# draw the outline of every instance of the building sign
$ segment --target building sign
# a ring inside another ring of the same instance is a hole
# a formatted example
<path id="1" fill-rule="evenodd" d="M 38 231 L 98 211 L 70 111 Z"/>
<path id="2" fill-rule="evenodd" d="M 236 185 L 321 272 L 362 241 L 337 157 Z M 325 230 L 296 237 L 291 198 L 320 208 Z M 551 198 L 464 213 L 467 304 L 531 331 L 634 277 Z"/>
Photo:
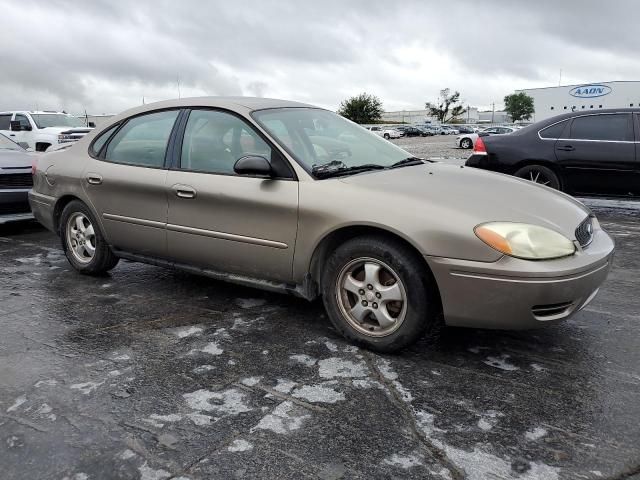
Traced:
<path id="1" fill-rule="evenodd" d="M 609 86 L 598 84 L 592 85 L 584 85 L 575 87 L 569 91 L 569 94 L 575 97 L 580 98 L 589 98 L 600 97 L 609 94 L 612 90 Z"/>

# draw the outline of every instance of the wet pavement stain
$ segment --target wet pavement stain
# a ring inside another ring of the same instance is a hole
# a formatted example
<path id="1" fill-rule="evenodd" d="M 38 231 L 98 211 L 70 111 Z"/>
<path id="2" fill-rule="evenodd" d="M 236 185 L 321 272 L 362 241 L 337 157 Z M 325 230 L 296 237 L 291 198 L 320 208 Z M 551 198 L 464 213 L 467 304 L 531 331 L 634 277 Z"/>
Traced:
<path id="1" fill-rule="evenodd" d="M 613 272 L 594 303 L 562 326 L 531 332 L 498 332 L 447 328 L 438 343 L 421 342 L 397 356 L 381 356 L 353 347 L 334 334 L 320 304 L 231 285 L 179 272 L 123 261 L 110 275 L 95 278 L 78 275 L 68 266 L 55 236 L 35 226 L 3 227 L 0 231 L 0 457 L 3 479 L 271 478 L 568 479 L 630 478 L 640 472 L 640 329 L 640 278 L 640 246 L 634 209 L 605 210 L 600 221 L 615 235 L 618 249 Z"/>

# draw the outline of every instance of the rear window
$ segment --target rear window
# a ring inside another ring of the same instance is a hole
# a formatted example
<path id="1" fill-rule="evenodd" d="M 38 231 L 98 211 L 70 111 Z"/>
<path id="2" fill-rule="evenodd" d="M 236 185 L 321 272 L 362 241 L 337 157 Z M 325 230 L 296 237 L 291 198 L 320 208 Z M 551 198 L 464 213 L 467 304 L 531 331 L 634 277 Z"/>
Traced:
<path id="1" fill-rule="evenodd" d="M 92 144 L 90 149 L 93 156 L 98 156 L 102 148 L 110 138 L 114 131 L 119 127 L 118 123 L 100 135 Z"/>
<path id="2" fill-rule="evenodd" d="M 550 126 L 543 129 L 539 132 L 541 138 L 550 139 L 556 139 L 561 138 L 563 132 L 566 126 L 567 126 L 568 120 L 563 121 Z"/>
<path id="3" fill-rule="evenodd" d="M 631 128 L 630 115 L 626 114 L 605 114 L 601 115 L 593 115 L 574 118 L 571 126 L 570 137 L 572 139 L 611 141 L 624 141 L 631 140 Z"/>

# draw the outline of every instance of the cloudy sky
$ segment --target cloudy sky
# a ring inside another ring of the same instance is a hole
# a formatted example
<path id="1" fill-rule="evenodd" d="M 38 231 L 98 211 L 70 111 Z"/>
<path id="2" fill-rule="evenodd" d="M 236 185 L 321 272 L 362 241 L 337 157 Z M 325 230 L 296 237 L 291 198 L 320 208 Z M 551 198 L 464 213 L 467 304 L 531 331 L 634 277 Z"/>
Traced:
<path id="1" fill-rule="evenodd" d="M 466 105 L 486 107 L 519 88 L 557 85 L 561 68 L 563 84 L 616 80 L 640 80 L 640 59 L 638 55 L 640 8 L 636 0 L 582 1 L 564 0 L 507 1 L 347 0 L 238 0 L 234 1 L 146 0 L 95 0 L 89 1 L 25 0 L 3 2 L 0 18 L 3 45 L 0 49 L 0 109 L 65 109 L 73 113 L 114 113 L 142 103 L 182 96 L 217 95 L 252 95 L 299 100 L 335 109 L 343 99 L 364 91 L 380 96 L 387 110 L 423 108 L 425 101 L 434 101 L 443 87 L 459 90 Z"/>

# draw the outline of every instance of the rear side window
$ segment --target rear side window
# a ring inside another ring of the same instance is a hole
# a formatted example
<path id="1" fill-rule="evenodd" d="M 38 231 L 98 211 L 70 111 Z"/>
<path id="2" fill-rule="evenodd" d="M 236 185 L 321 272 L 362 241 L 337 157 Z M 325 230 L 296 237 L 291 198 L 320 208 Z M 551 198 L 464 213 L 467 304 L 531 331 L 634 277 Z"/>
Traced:
<path id="1" fill-rule="evenodd" d="M 594 115 L 574 118 L 570 130 L 570 138 L 574 139 L 616 141 L 622 141 L 631 140 L 631 128 L 630 115 L 626 114 L 609 114 L 605 115 Z"/>
<path id="2" fill-rule="evenodd" d="M 110 128 L 106 131 L 101 134 L 92 144 L 90 149 L 92 156 L 98 156 L 101 150 L 108 140 L 118 127 L 118 124 Z"/>
<path id="3" fill-rule="evenodd" d="M 561 138 L 564 130 L 568 123 L 568 119 L 564 121 L 560 122 L 550 126 L 543 129 L 539 132 L 541 138 L 550 139 L 556 139 Z"/>
<path id="4" fill-rule="evenodd" d="M 106 160 L 116 163 L 159 168 L 163 167 L 168 142 L 171 132 L 179 111 L 174 110 L 153 113 L 132 118 L 118 131 L 108 145 L 105 156 Z"/>
<path id="5" fill-rule="evenodd" d="M 0 115 L 0 130 L 9 130 L 10 126 L 11 114 L 7 114 L 3 115 Z"/>
<path id="6" fill-rule="evenodd" d="M 15 121 L 16 121 L 20 122 L 20 126 L 23 128 L 27 128 L 31 127 L 31 123 L 30 123 L 28 118 L 24 115 L 19 115 L 18 113 L 15 117 Z"/>

